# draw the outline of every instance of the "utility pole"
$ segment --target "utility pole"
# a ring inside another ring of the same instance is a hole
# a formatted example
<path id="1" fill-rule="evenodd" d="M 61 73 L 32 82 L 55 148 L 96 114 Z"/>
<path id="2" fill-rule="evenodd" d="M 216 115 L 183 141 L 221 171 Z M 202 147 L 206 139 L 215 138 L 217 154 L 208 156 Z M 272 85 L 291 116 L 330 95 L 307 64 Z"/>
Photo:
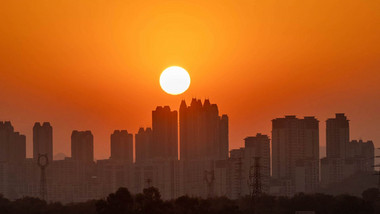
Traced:
<path id="1" fill-rule="evenodd" d="M 46 174 L 45 170 L 49 163 L 48 157 L 47 154 L 38 154 L 38 163 L 37 163 L 41 170 L 40 181 L 40 195 L 41 199 L 46 201 L 47 199 L 47 189 Z"/>

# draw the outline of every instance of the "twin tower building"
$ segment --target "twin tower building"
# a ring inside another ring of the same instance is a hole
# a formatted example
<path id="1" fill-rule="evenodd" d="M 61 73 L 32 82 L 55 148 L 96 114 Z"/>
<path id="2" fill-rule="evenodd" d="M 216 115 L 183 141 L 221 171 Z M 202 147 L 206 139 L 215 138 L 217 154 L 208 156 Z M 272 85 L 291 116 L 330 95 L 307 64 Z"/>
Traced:
<path id="1" fill-rule="evenodd" d="M 33 128 L 33 160 L 38 161 L 39 155 L 46 155 L 50 164 L 53 160 L 53 132 L 52 127 L 49 122 L 45 122 L 41 125 L 38 121 Z M 94 159 L 94 155 L 93 136 L 91 131 L 81 131 L 73 130 L 71 137 L 71 159 L 74 160 L 86 162 L 92 162 Z"/>
<path id="2" fill-rule="evenodd" d="M 228 159 L 228 119 L 227 115 L 219 116 L 218 108 L 216 104 L 212 104 L 206 99 L 203 104 L 200 100 L 193 99 L 188 107 L 185 101 L 181 102 L 179 113 L 179 127 L 180 137 L 178 138 L 178 116 L 177 111 L 171 111 L 168 106 L 162 107 L 158 107 L 152 113 L 152 128 L 140 129 L 136 135 L 135 139 L 136 145 L 136 163 L 140 163 L 158 158 L 165 159 L 178 160 L 180 155 L 180 160 L 191 160 L 195 159 L 208 160 Z M 180 139 L 180 149 L 177 140 Z M 111 158 L 113 156 L 111 151 Z"/>

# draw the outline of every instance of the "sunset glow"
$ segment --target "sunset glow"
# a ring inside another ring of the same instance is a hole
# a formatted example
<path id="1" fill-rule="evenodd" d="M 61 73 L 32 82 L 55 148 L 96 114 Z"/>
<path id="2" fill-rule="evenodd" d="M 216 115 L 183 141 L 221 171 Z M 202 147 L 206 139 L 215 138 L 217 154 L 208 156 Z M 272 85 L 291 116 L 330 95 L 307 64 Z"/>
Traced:
<path id="1" fill-rule="evenodd" d="M 150 1 L 29 1 L 4 1 L 0 11 L 0 73 L 2 102 L 0 116 L 4 120 L 11 120 L 20 132 L 27 135 L 27 156 L 32 156 L 32 127 L 35 121 L 50 121 L 56 131 L 54 135 L 54 153 L 70 154 L 70 134 L 73 129 L 93 130 L 94 136 L 95 158 L 108 158 L 110 154 L 108 142 L 110 133 L 115 129 L 127 129 L 133 133 L 138 131 L 139 126 L 150 126 L 151 112 L 157 105 L 168 105 L 177 110 L 181 99 L 208 98 L 219 105 L 220 111 L 230 115 L 230 148 L 241 148 L 244 137 L 257 132 L 270 133 L 272 119 L 286 114 L 315 115 L 321 122 L 336 112 L 345 112 L 354 123 L 352 138 L 370 136 L 379 147 L 380 136 L 377 123 L 380 119 L 380 84 L 379 60 L 380 52 L 380 6 L 379 1 L 323 1 L 250 1 L 244 0 L 240 1 Z M 179 65 L 187 69 L 191 76 L 191 86 L 182 96 L 169 96 L 162 91 L 159 82 L 161 71 L 171 65 Z M 323 132 L 321 132 L 321 145 L 325 145 Z"/>

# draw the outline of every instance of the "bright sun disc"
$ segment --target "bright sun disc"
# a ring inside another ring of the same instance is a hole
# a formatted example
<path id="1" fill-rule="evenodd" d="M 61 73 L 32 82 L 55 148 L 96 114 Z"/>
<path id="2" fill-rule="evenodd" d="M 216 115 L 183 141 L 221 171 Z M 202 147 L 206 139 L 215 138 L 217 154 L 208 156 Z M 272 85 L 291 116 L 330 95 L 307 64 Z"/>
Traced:
<path id="1" fill-rule="evenodd" d="M 167 68 L 161 73 L 160 80 L 160 84 L 162 89 L 167 93 L 172 95 L 176 95 L 180 94 L 184 92 L 189 88 L 190 84 L 190 77 L 187 71 L 184 69 L 180 67 L 176 66 L 172 66 Z"/>

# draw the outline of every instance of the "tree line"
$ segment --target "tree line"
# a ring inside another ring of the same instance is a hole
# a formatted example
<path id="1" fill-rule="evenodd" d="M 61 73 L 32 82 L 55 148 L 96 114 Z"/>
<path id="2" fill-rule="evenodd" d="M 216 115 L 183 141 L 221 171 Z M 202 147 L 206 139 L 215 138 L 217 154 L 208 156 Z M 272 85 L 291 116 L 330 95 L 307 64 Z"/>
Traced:
<path id="1" fill-rule="evenodd" d="M 267 195 L 263 195 L 257 198 L 253 198 L 246 196 L 236 200 L 232 200 L 225 197 L 217 197 L 205 199 L 195 197 L 183 196 L 173 200 L 163 200 L 158 189 L 153 187 L 144 189 L 140 194 L 132 195 L 127 188 L 120 188 L 114 193 L 109 194 L 106 198 L 98 200 L 93 200 L 81 203 L 72 203 L 64 205 L 58 202 L 48 203 L 38 198 L 26 197 L 12 201 L 0 196 L 0 213 L 3 214 L 92 214 L 204 214 L 247 214 L 251 213 L 258 214 L 293 214 L 297 211 L 313 211 L 317 214 L 376 214 L 380 213 L 380 191 L 376 188 L 367 189 L 362 193 L 362 197 L 357 197 L 349 195 L 341 195 L 335 196 L 317 193 L 308 195 L 302 193 L 298 194 L 293 197 L 278 197 Z"/>

